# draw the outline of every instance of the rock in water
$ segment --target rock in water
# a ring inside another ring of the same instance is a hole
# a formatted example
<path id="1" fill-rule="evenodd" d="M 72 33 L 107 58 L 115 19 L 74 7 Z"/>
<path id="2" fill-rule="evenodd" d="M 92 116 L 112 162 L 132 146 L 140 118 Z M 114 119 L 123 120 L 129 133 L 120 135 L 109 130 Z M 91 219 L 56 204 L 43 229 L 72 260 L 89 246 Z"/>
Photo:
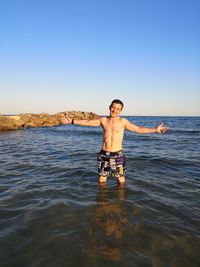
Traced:
<path id="1" fill-rule="evenodd" d="M 71 111 L 65 111 L 63 112 L 57 113 L 53 115 L 50 115 L 46 113 L 36 114 L 29 114 L 31 113 L 25 114 L 20 114 L 11 116 L 7 115 L 0 115 L 0 131 L 5 131 L 12 130 L 23 129 L 31 127 L 41 127 L 54 126 L 62 124 L 61 118 L 63 114 L 70 117 L 70 118 L 77 119 L 95 119 L 100 117 L 96 114 L 91 112 Z"/>

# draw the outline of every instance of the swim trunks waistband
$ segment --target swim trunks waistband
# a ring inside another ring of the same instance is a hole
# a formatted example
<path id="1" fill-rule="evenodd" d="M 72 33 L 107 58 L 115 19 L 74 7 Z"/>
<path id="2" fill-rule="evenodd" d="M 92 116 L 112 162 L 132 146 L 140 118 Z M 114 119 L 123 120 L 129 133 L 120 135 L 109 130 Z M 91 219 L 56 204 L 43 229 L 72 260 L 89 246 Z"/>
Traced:
<path id="1" fill-rule="evenodd" d="M 124 152 L 123 151 L 123 150 L 116 151 L 112 152 L 103 150 L 100 151 L 101 154 L 109 155 L 113 156 L 111 155 L 117 155 Z"/>

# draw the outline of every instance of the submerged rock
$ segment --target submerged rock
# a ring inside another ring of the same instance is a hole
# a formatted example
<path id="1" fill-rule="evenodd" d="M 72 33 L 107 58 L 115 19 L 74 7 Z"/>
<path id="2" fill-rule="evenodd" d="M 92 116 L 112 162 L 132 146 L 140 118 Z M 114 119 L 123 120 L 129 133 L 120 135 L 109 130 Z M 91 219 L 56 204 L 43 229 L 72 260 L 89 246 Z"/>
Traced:
<path id="1" fill-rule="evenodd" d="M 12 130 L 23 129 L 31 127 L 41 127 L 54 126 L 58 125 L 63 124 L 61 118 L 65 115 L 71 118 L 80 120 L 83 119 L 95 119 L 100 117 L 96 114 L 91 112 L 71 111 L 65 111 L 63 112 L 57 113 L 53 115 L 49 115 L 48 113 L 32 114 L 28 113 L 24 114 L 12 115 L 13 116 L 7 115 L 0 115 L 0 131 L 5 131 Z"/>

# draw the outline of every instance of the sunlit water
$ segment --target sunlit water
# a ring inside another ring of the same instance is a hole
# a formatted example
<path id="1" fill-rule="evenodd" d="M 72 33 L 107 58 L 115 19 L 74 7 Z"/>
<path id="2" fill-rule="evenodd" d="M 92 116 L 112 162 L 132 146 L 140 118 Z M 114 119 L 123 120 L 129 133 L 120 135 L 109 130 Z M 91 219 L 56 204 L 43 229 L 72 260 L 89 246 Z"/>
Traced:
<path id="1" fill-rule="evenodd" d="M 200 242 L 199 238 L 200 200 L 200 117 L 128 117 L 139 125 L 154 126 L 163 121 L 170 127 L 170 131 L 164 135 L 153 134 L 149 135 L 142 135 L 126 132 L 124 138 L 124 149 L 127 159 L 127 181 L 124 187 L 118 186 L 114 178 L 108 179 L 107 186 L 99 187 L 97 177 L 97 155 L 101 147 L 102 137 L 102 129 L 97 127 L 63 126 L 47 128 L 39 128 L 0 133 L 0 266 L 5 267 L 58 267 L 62 266 L 77 267 L 130 266 L 175 267 L 200 266 L 199 254 Z"/>

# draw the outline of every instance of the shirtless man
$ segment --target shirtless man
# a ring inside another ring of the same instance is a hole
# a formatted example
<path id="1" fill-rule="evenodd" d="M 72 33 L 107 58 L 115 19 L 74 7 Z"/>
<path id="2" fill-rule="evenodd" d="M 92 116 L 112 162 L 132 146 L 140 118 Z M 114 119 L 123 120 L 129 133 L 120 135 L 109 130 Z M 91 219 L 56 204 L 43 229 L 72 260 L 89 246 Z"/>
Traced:
<path id="1" fill-rule="evenodd" d="M 103 129 L 103 140 L 102 149 L 98 155 L 99 171 L 99 181 L 101 184 L 106 182 L 109 175 L 117 177 L 119 183 L 122 184 L 125 182 L 126 162 L 124 153 L 122 145 L 123 141 L 124 131 L 126 129 L 133 132 L 146 134 L 149 133 L 164 133 L 169 129 L 162 124 L 159 125 L 155 128 L 149 128 L 135 125 L 124 118 L 119 117 L 120 114 L 123 108 L 123 103 L 118 99 L 114 99 L 109 108 L 111 114 L 107 117 L 102 117 L 98 119 L 90 120 L 75 120 L 65 116 L 62 120 L 63 124 L 75 124 L 83 126 L 101 126 Z"/>

